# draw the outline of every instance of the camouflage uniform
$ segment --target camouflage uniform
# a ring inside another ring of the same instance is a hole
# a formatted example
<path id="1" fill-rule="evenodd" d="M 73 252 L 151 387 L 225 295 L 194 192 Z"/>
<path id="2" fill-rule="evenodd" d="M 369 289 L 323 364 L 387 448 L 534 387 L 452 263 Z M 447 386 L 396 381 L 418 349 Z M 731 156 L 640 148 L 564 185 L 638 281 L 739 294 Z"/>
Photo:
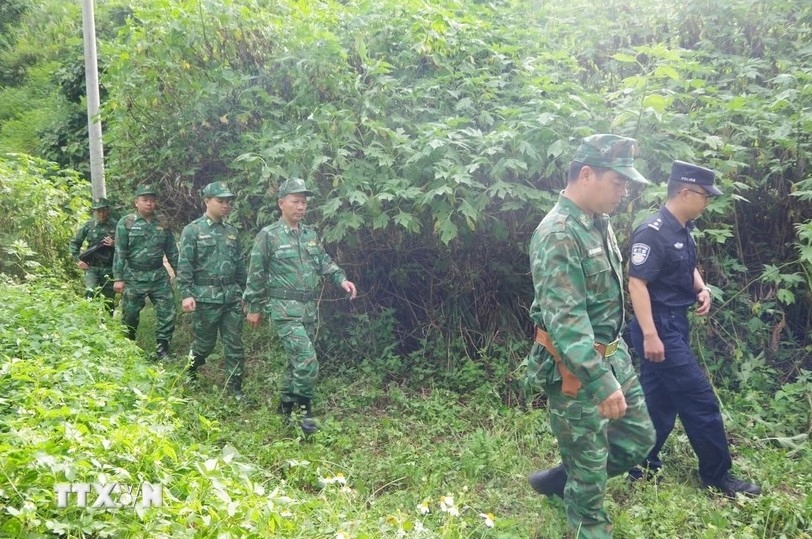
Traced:
<path id="1" fill-rule="evenodd" d="M 149 297 L 154 306 L 156 314 L 156 339 L 159 347 L 168 345 L 174 331 L 175 321 L 175 301 L 168 274 L 163 264 L 164 254 L 173 269 L 178 267 L 178 251 L 173 234 L 167 223 L 159 216 L 155 216 L 149 221 L 136 212 L 120 219 L 116 228 L 116 239 L 113 269 L 114 280 L 125 282 L 122 307 L 123 313 L 123 321 L 130 337 L 134 340 L 140 317 L 140 312 L 145 305 L 145 299 Z M 140 186 L 136 191 L 136 197 L 155 193 L 154 189 L 147 186 Z"/>
<path id="2" fill-rule="evenodd" d="M 244 351 L 242 339 L 243 317 L 241 298 L 246 281 L 246 270 L 244 257 L 239 244 L 237 229 L 232 225 L 212 220 L 207 214 L 186 225 L 181 235 L 177 277 L 177 284 L 182 298 L 194 298 L 196 305 L 193 315 L 194 342 L 192 348 L 193 359 L 192 374 L 202 364 L 214 348 L 219 330 L 223 342 L 226 367 L 230 387 L 239 388 L 243 377 Z M 201 195 L 207 197 L 230 198 L 234 196 L 222 182 L 215 182 L 205 187 Z"/>
<path id="3" fill-rule="evenodd" d="M 562 195 L 534 232 L 529 249 L 535 296 L 530 312 L 533 322 L 547 332 L 564 365 L 578 378 L 582 385 L 575 398 L 562 393 L 561 375 L 552 355 L 542 346 L 535 342 L 528 358 L 528 381 L 547 392 L 552 430 L 557 439 L 567 478 L 563 493 L 567 511 L 568 526 L 575 536 L 585 538 L 611 538 L 611 525 L 603 504 L 607 477 L 625 473 L 631 465 L 638 463 L 653 445 L 654 434 L 641 389 L 624 342 L 620 338 L 616 352 L 605 358 L 594 348 L 596 342 L 607 344 L 617 340 L 624 325 L 621 255 L 607 215 L 593 217 Z M 621 388 L 628 407 L 623 418 L 611 420 L 599 415 L 597 405 Z M 574 160 L 596 166 L 606 166 L 605 155 L 590 164 L 580 150 Z"/>
<path id="4" fill-rule="evenodd" d="M 259 313 L 264 303 L 264 310 L 271 320 L 288 357 L 288 364 L 282 386 L 282 397 L 283 409 L 296 401 L 308 407 L 313 395 L 319 367 L 314 347 L 317 310 L 316 298 L 321 275 L 329 277 L 336 286 L 340 286 L 346 279 L 346 273 L 334 263 L 323 247 L 315 231 L 309 226 L 299 223 L 299 230 L 291 228 L 284 220 L 280 220 L 264 228 L 257 234 L 250 256 L 247 284 L 243 297 L 247 313 Z M 280 190 L 280 198 L 287 193 L 313 194 L 305 190 L 303 180 L 287 180 Z"/>
<path id="5" fill-rule="evenodd" d="M 113 289 L 113 274 L 112 269 L 114 253 L 114 248 L 101 248 L 86 261 L 90 267 L 84 271 L 85 297 L 91 298 L 100 292 L 106 298 L 106 302 L 112 310 L 115 300 L 115 293 Z M 106 237 L 115 238 L 116 223 L 109 215 L 105 222 L 100 222 L 95 218 L 86 221 L 71 240 L 70 245 L 71 255 L 78 261 L 84 243 L 87 242 L 89 248 L 99 243 Z M 108 200 L 101 198 L 93 202 L 92 209 L 96 210 L 109 207 Z"/>
<path id="6" fill-rule="evenodd" d="M 264 228 L 257 235 L 250 256 L 247 284 L 244 295 L 247 313 L 258 313 L 262 308 L 272 321 L 289 360 L 282 387 L 282 402 L 295 402 L 298 396 L 312 400 L 319 367 L 314 347 L 317 310 L 316 298 L 320 275 L 328 276 L 337 287 L 346 279 L 345 273 L 331 259 L 322 246 L 315 231 L 310 227 L 300 223 L 298 233 L 281 220 Z"/>

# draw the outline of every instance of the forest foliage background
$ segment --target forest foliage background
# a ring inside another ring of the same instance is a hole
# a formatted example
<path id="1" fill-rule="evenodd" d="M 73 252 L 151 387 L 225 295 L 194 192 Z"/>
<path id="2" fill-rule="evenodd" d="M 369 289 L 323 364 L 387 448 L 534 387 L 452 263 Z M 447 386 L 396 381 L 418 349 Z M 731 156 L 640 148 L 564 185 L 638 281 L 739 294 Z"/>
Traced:
<path id="1" fill-rule="evenodd" d="M 712 287 L 716 304 L 709 318 L 695 320 L 692 338 L 701 361 L 736 413 L 725 418 L 752 475 L 777 487 L 753 505 L 719 505 L 697 496 L 687 474 L 660 490 L 612 491 L 629 509 L 613 508 L 619 537 L 714 537 L 721 530 L 738 537 L 809 536 L 808 437 L 812 430 L 812 180 L 812 6 L 790 0 L 726 0 L 587 2 L 583 0 L 313 1 L 271 0 L 97 0 L 96 7 L 108 191 L 120 213 L 130 208 L 132 187 L 146 181 L 159 185 L 163 209 L 178 229 L 201 213 L 198 189 L 212 181 L 225 179 L 238 194 L 233 218 L 247 249 L 257 229 L 277 219 L 274 190 L 286 177 L 304 177 L 316 192 L 308 217 L 363 295 L 350 304 L 325 289 L 318 342 L 328 371 L 325 392 L 344 426 L 330 422 L 326 438 L 307 445 L 261 436 L 283 432 L 277 417 L 233 410 L 208 394 L 183 395 L 201 409 L 190 412 L 177 397 L 176 379 L 145 365 L 135 349 L 105 333 L 85 335 L 97 321 L 94 307 L 65 300 L 63 292 L 81 286 L 65 244 L 88 214 L 90 198 L 80 1 L 6 0 L 0 4 L 0 271 L 7 300 L 0 322 L 0 386 L 0 446 L 7 483 L 0 482 L 4 532 L 140 534 L 145 521 L 42 511 L 54 494 L 48 481 L 93 471 L 100 444 L 121 444 L 122 470 L 165 477 L 183 509 L 150 519 L 157 536 L 193 536 L 197 530 L 229 529 L 237 537 L 250 521 L 283 535 L 311 537 L 347 526 L 359 537 L 391 536 L 426 524 L 439 537 L 503 537 L 560 535 L 564 517 L 515 487 L 533 457 L 539 466 L 557 457 L 538 401 L 522 387 L 521 362 L 527 352 L 532 288 L 526 251 L 531 233 L 564 185 L 564 170 L 581 136 L 604 131 L 635 137 L 642 143 L 637 165 L 655 184 L 633 191 L 613 219 L 624 252 L 633 226 L 662 201 L 672 160 L 695 161 L 717 170 L 725 196 L 714 199 L 698 223 L 701 268 Z M 443 504 L 449 482 L 473 487 L 455 494 L 467 503 L 469 520 L 452 521 Z M 325 478 L 345 486 L 347 471 L 354 488 L 325 499 Z M 675 435 L 671 457 L 691 461 L 688 443 Z M 247 348 L 264 358 L 270 339 L 255 335 Z M 107 402 L 114 419 L 97 426 L 97 402 Z M 432 499 L 441 506 L 421 521 L 411 514 Z M 496 532 L 486 527 L 490 507 L 499 507 Z M 231 444 L 250 454 L 260 472 L 244 463 Z M 107 366 L 112 349 L 125 366 Z M 68 431 L 67 424 L 86 424 L 87 432 Z M 128 425 L 145 425 L 135 441 Z M 218 501 L 205 500 L 216 485 Z"/>
<path id="2" fill-rule="evenodd" d="M 108 191 L 124 209 L 135 183 L 158 183 L 164 209 L 179 228 L 200 212 L 197 190 L 212 180 L 227 180 L 239 194 L 234 217 L 248 245 L 257 229 L 277 219 L 272 191 L 286 177 L 304 177 L 317 192 L 309 217 L 365 295 L 348 313 L 367 325 L 371 338 L 356 342 L 361 349 L 330 350 L 354 360 L 395 347 L 401 354 L 430 349 L 433 360 L 454 365 L 462 359 L 497 353 L 515 360 L 527 349 L 521 341 L 529 332 L 526 310 L 532 298 L 526 251 L 529 236 L 563 184 L 563 171 L 579 138 L 598 131 L 637 137 L 643 147 L 637 165 L 656 185 L 634 192 L 614 219 L 623 243 L 633 225 L 662 200 L 669 167 L 674 158 L 698 162 L 717 170 L 726 196 L 714 200 L 698 224 L 701 264 L 716 297 L 716 315 L 695 330 L 712 370 L 740 383 L 751 375 L 782 382 L 810 367 L 812 231 L 812 184 L 808 166 L 812 134 L 811 7 L 788 0 L 707 0 L 673 3 L 645 0 L 599 3 L 495 0 L 302 2 L 275 0 L 107 0 L 96 2 Z M 88 174 L 80 2 L 7 0 L 0 13 L 0 150 L 36 155 Z M 325 343 L 335 342 L 347 326 L 325 324 Z M 336 305 L 342 318 L 350 307 Z M 389 319 L 388 327 L 371 327 Z"/>

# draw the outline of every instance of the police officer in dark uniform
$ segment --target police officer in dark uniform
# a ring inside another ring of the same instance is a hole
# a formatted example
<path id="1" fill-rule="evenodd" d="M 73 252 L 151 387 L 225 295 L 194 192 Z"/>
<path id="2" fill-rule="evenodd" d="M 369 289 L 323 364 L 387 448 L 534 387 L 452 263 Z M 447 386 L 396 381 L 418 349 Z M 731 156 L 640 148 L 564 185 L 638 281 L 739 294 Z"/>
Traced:
<path id="1" fill-rule="evenodd" d="M 667 201 L 658 212 L 641 223 L 633 233 L 629 272 L 629 290 L 635 316 L 630 326 L 630 334 L 633 345 L 641 359 L 641 380 L 648 409 L 656 430 L 656 442 L 643 466 L 648 474 L 656 473 L 662 466 L 659 453 L 679 416 L 689 440 L 698 458 L 700 478 L 704 487 L 716 489 L 729 496 L 741 493 L 754 496 L 762 491 L 757 485 L 738 479 L 730 473 L 731 461 L 725 429 L 715 393 L 690 348 L 687 310 L 697 302 L 697 315 L 708 315 L 712 300 L 710 290 L 698 272 L 696 245 L 691 235 L 693 222 L 706 208 L 710 197 L 723 194 L 714 184 L 715 175 L 713 171 L 697 165 L 674 161 L 669 179 Z M 641 470 L 632 470 L 631 475 L 641 474 Z"/>

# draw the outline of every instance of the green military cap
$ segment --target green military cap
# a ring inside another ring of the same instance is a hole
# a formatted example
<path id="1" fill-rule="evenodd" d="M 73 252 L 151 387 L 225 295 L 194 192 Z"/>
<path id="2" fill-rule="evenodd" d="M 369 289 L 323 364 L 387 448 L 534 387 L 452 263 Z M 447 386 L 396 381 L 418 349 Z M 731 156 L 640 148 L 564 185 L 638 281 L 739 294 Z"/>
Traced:
<path id="1" fill-rule="evenodd" d="M 612 134 L 596 134 L 585 138 L 574 155 L 573 160 L 584 164 L 611 169 L 633 181 L 645 184 L 650 182 L 634 168 L 634 159 L 637 154 L 638 147 L 637 140 Z"/>
<path id="2" fill-rule="evenodd" d="M 91 209 L 94 210 L 105 208 L 109 208 L 110 204 L 107 198 L 102 197 L 100 198 L 94 199 L 92 203 Z"/>
<path id="3" fill-rule="evenodd" d="M 291 178 L 282 183 L 278 192 L 278 198 L 282 198 L 287 195 L 292 194 L 303 194 L 307 196 L 312 196 L 314 192 L 308 190 L 303 179 L 297 178 Z"/>
<path id="4" fill-rule="evenodd" d="M 141 184 L 136 188 L 135 193 L 136 197 L 144 195 L 152 195 L 157 196 L 157 191 L 152 185 L 146 184 Z"/>
<path id="5" fill-rule="evenodd" d="M 233 198 L 236 196 L 224 182 L 218 181 L 207 184 L 201 191 L 201 195 L 205 198 L 217 197 L 218 198 Z"/>

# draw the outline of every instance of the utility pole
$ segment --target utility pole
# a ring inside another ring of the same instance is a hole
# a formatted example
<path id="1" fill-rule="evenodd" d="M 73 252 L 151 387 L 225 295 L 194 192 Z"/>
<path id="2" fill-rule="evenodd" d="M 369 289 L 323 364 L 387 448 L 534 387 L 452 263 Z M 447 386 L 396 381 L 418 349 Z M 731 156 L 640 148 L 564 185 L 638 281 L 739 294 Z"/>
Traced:
<path id="1" fill-rule="evenodd" d="M 85 70 L 87 99 L 88 131 L 89 135 L 92 194 L 94 199 L 106 196 L 106 188 L 104 176 L 104 162 L 102 140 L 102 129 L 101 124 L 97 58 L 95 28 L 93 0 L 82 0 Z"/>

